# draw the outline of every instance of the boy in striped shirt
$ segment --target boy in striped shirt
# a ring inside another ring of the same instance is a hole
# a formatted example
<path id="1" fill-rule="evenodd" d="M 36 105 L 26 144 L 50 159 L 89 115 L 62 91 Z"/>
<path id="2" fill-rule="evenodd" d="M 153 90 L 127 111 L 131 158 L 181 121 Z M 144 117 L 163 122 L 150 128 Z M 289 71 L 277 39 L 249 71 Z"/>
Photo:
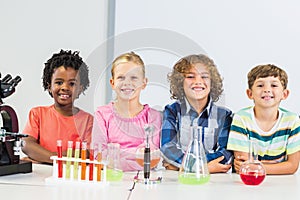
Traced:
<path id="1" fill-rule="evenodd" d="M 246 91 L 248 98 L 254 100 L 254 105 L 240 110 L 234 115 L 232 124 L 230 130 L 227 149 L 234 151 L 234 168 L 238 174 L 242 163 L 248 159 L 248 140 L 251 139 L 257 142 L 258 157 L 265 167 L 267 174 L 292 174 L 297 171 L 299 163 L 300 137 L 300 125 L 299 116 L 295 113 L 291 112 L 280 107 L 280 102 L 288 97 L 289 91 L 287 88 L 288 78 L 286 72 L 277 66 L 270 64 L 260 65 L 253 68 L 248 74 L 248 88 Z"/>

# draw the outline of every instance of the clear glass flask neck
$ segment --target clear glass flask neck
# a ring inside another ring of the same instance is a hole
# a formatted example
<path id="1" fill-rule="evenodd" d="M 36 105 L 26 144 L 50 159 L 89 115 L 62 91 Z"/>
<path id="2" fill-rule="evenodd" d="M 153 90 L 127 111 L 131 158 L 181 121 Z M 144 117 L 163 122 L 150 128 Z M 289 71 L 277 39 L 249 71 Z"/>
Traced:
<path id="1" fill-rule="evenodd" d="M 254 162 L 259 161 L 258 159 L 257 144 L 254 140 L 249 140 L 249 162 Z"/>
<path id="2" fill-rule="evenodd" d="M 249 157 L 247 161 L 246 161 L 241 165 L 239 173 L 240 173 L 240 177 L 244 183 L 244 184 L 249 185 L 258 185 L 263 182 L 264 178 L 265 180 L 266 172 L 263 165 L 258 159 L 258 149 L 256 141 L 252 140 L 249 140 Z"/>

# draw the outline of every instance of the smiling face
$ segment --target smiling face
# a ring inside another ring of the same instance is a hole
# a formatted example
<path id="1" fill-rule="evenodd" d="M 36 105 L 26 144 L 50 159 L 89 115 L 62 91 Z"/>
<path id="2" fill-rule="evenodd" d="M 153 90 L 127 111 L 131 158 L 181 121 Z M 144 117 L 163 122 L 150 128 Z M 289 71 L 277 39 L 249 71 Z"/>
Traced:
<path id="1" fill-rule="evenodd" d="M 255 103 L 255 106 L 262 107 L 278 107 L 281 101 L 282 100 L 286 99 L 288 97 L 289 91 L 286 89 L 284 89 L 278 77 L 275 78 L 274 76 L 270 76 L 263 78 L 259 78 L 255 80 L 253 85 L 251 89 L 247 89 L 247 94 L 249 98 L 249 99 L 253 99 Z"/>
<path id="2" fill-rule="evenodd" d="M 138 102 L 140 94 L 141 90 L 145 88 L 147 81 L 147 80 L 144 76 L 143 68 L 139 65 L 133 62 L 122 62 L 124 63 L 119 63 L 114 69 L 114 74 L 111 80 L 110 81 L 112 89 L 116 92 L 117 96 L 117 100 L 137 100 Z"/>
<path id="3" fill-rule="evenodd" d="M 201 103 L 202 105 L 206 105 L 211 89 L 211 80 L 209 71 L 206 66 L 200 63 L 196 63 L 190 70 L 189 72 L 185 73 L 184 77 L 183 86 L 184 92 L 187 99 L 192 106 Z"/>
<path id="4" fill-rule="evenodd" d="M 77 71 L 70 67 L 64 68 L 66 67 L 61 66 L 55 70 L 52 76 L 51 83 L 49 90 L 53 97 L 54 98 L 56 107 L 71 106 L 69 107 L 73 106 L 74 101 L 79 95 L 82 90 L 79 77 Z"/>

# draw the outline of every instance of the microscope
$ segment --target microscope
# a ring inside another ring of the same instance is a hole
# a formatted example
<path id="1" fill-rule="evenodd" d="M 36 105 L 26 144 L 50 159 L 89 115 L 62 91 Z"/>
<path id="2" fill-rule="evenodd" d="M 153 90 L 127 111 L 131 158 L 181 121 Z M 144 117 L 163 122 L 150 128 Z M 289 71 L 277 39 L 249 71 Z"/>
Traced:
<path id="1" fill-rule="evenodd" d="M 2 80 L 0 72 L 0 83 L 1 87 L 0 94 L 0 111 L 2 119 L 2 126 L 0 128 L 0 176 L 5 175 L 20 173 L 27 173 L 32 172 L 32 163 L 29 161 L 24 161 L 20 160 L 20 156 L 22 144 L 22 138 L 29 136 L 25 134 L 19 133 L 18 123 L 18 119 L 16 113 L 13 108 L 7 105 L 4 105 L 3 99 L 11 95 L 15 92 L 15 88 L 22 79 L 18 76 L 14 78 L 8 73 Z"/>

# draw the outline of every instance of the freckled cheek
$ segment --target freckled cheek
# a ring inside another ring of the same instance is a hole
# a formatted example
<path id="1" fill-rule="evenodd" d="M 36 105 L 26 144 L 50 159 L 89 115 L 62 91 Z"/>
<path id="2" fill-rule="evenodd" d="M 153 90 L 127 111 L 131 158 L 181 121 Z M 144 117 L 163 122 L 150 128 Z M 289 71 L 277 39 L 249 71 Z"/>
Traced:
<path id="1" fill-rule="evenodd" d="M 183 89 L 184 93 L 188 93 L 189 92 L 189 88 L 191 88 L 186 84 L 184 82 L 183 87 Z"/>
<path id="2" fill-rule="evenodd" d="M 118 88 L 123 87 L 121 86 L 125 83 L 121 82 L 115 82 L 115 87 Z"/>
<path id="3" fill-rule="evenodd" d="M 191 86 L 192 85 L 192 81 L 184 80 L 183 85 L 184 88 L 187 88 Z"/>
<path id="4" fill-rule="evenodd" d="M 145 83 L 141 81 L 137 82 L 133 82 L 132 85 L 135 87 L 141 87 L 145 85 Z"/>
<path id="5" fill-rule="evenodd" d="M 209 88 L 211 88 L 211 82 L 210 81 L 206 83 L 206 86 Z"/>
<path id="6" fill-rule="evenodd" d="M 184 79 L 183 84 L 184 87 L 186 85 L 190 83 L 188 82 L 191 82 L 186 79 Z"/>

